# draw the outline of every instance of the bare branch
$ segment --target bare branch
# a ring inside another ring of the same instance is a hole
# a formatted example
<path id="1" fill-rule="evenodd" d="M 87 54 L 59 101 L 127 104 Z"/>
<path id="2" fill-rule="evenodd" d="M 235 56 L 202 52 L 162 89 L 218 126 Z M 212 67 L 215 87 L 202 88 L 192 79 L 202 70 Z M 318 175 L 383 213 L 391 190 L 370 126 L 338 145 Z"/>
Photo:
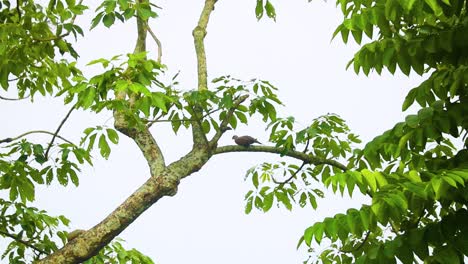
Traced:
<path id="1" fill-rule="evenodd" d="M 45 159 L 48 159 L 48 155 L 51 148 L 53 144 L 55 139 L 60 131 L 62 127 L 71 114 L 74 109 L 75 111 L 75 107 L 77 105 L 72 106 L 66 115 L 57 128 L 49 144 L 48 145 L 47 149 L 44 156 L 45 156 Z"/>
<path id="2" fill-rule="evenodd" d="M 20 8 L 21 2 L 20 0 L 16 0 L 16 9 L 18 16 L 18 20 L 20 21 L 22 17 L 21 10 Z"/>
<path id="3" fill-rule="evenodd" d="M 215 149 L 213 154 L 217 154 L 235 152 L 260 152 L 273 153 L 283 155 L 301 160 L 314 165 L 330 165 L 339 169 L 343 171 L 347 170 L 346 166 L 334 160 L 326 159 L 314 156 L 314 155 L 292 150 L 286 151 L 284 154 L 284 150 L 275 147 L 269 146 L 252 146 L 246 147 L 235 145 L 225 146 L 219 147 Z"/>
<path id="4" fill-rule="evenodd" d="M 0 230 L 0 234 L 4 236 L 8 237 L 30 248 L 36 251 L 42 253 L 40 254 L 48 255 L 49 253 L 43 250 L 38 248 L 32 244 L 31 243 L 30 241 L 26 241 L 21 239 L 21 238 L 16 235 L 11 234 L 7 232 Z"/>
<path id="5" fill-rule="evenodd" d="M 0 97 L 1 100 L 13 101 L 17 101 L 22 100 L 29 98 L 29 94 L 28 96 L 21 98 L 9 98 L 1 96 Z"/>
<path id="6" fill-rule="evenodd" d="M 157 62 L 160 63 L 161 63 L 162 53 L 162 44 L 159 39 L 158 39 L 156 35 L 148 24 L 149 23 L 145 22 L 146 27 L 151 36 L 156 43 L 157 44 L 158 52 Z"/>
<path id="7" fill-rule="evenodd" d="M 13 138 L 7 138 L 0 140 L 0 143 L 6 143 L 14 141 L 31 134 L 48 134 L 56 137 L 72 145 L 76 146 L 74 143 L 68 140 L 61 136 L 51 132 L 43 130 L 32 130 L 34 131 L 29 131 L 22 134 Z"/>
<path id="8" fill-rule="evenodd" d="M 192 121 L 196 121 L 196 119 L 161 119 L 157 118 L 153 120 L 145 120 L 147 123 L 147 127 L 149 127 L 155 123 L 164 122 L 173 122 L 173 121 L 177 122 Z M 221 110 L 221 108 L 217 108 L 219 109 L 215 109 L 211 110 L 202 116 L 202 118 L 204 118 L 212 114 L 213 113 L 217 112 Z"/>

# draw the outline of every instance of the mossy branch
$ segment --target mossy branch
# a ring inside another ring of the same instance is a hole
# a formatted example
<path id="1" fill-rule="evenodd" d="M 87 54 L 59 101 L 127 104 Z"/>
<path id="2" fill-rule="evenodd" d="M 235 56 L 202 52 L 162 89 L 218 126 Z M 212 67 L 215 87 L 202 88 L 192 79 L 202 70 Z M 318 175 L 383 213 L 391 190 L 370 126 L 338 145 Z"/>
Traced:
<path id="1" fill-rule="evenodd" d="M 195 49 L 196 53 L 198 74 L 198 91 L 208 89 L 207 82 L 207 66 L 204 39 L 207 33 L 207 27 L 211 13 L 214 9 L 214 6 L 217 0 L 205 0 L 205 4 L 202 11 L 197 25 L 194 29 L 192 33 L 194 40 Z"/>

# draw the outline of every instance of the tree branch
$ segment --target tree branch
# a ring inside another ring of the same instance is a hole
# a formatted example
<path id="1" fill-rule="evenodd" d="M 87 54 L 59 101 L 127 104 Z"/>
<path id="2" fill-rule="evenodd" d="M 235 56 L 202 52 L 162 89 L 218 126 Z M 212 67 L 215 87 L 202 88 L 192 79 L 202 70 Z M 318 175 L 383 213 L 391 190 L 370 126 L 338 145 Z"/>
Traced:
<path id="1" fill-rule="evenodd" d="M 147 127 L 140 129 L 132 128 L 125 119 L 125 115 L 122 111 L 114 110 L 114 126 L 117 130 L 133 139 L 142 152 L 150 168 L 151 176 L 157 176 L 165 169 L 165 163 L 163 155 L 156 141 Z M 146 51 L 146 43 L 147 31 L 146 22 L 141 18 L 137 16 L 137 39 L 134 51 L 134 53 L 138 53 Z M 127 96 L 125 92 L 120 92 L 116 94 L 116 98 L 119 99 L 124 100 Z"/>
<path id="2" fill-rule="evenodd" d="M 248 95 L 242 95 L 233 102 L 233 106 L 229 109 L 224 120 L 222 120 L 218 130 L 217 132 L 210 141 L 209 144 L 211 148 L 215 148 L 216 147 L 219 140 L 224 133 L 224 132 L 228 130 L 228 126 L 227 128 L 228 123 L 234 112 L 239 106 L 242 103 L 250 96 Z"/>
<path id="3" fill-rule="evenodd" d="M 210 157 L 209 151 L 205 148 L 196 148 L 180 159 L 166 167 L 159 175 L 154 175 L 150 178 L 119 206 L 101 222 L 90 229 L 85 231 L 68 243 L 62 248 L 36 263 L 37 264 L 80 263 L 90 258 L 95 255 L 106 245 L 141 215 L 146 210 L 164 196 L 172 196 L 176 194 L 179 180 L 197 171 L 207 162 Z"/>
<path id="4" fill-rule="evenodd" d="M 18 16 L 18 20 L 20 21 L 22 17 L 21 10 L 20 8 L 21 2 L 20 0 L 16 0 L 16 9 Z"/>
<path id="5" fill-rule="evenodd" d="M 57 128 L 49 144 L 48 145 L 47 149 L 44 156 L 46 160 L 47 158 L 48 160 L 48 155 L 51 148 L 54 142 L 54 141 L 62 127 L 71 114 L 73 110 L 74 110 L 76 105 L 72 106 L 66 115 Z"/>
<path id="6" fill-rule="evenodd" d="M 300 167 L 289 177 L 286 180 L 282 181 L 277 181 L 272 175 L 272 179 L 274 183 L 279 185 L 283 185 L 291 181 L 303 168 L 307 163 L 307 161 L 303 161 Z"/>
<path id="7" fill-rule="evenodd" d="M 150 120 L 145 120 L 147 123 L 147 127 L 149 127 L 153 125 L 154 123 L 165 122 L 173 122 L 173 121 L 177 122 L 194 121 L 196 120 L 194 119 L 162 119 L 156 118 L 158 119 Z M 221 108 L 217 108 L 219 109 L 214 109 L 209 111 L 202 116 L 202 118 L 204 118 L 212 114 L 213 113 L 217 112 L 221 110 Z"/>
<path id="8" fill-rule="evenodd" d="M 207 83 L 207 68 L 205 48 L 204 43 L 204 39 L 207 33 L 206 29 L 209 21 L 210 14 L 214 10 L 214 6 L 217 0 L 205 0 L 205 4 L 202 11 L 197 25 L 194 29 L 192 33 L 194 40 L 195 49 L 197 58 L 198 80 L 198 90 L 204 90 L 208 88 Z"/>
<path id="9" fill-rule="evenodd" d="M 4 231 L 0 230 L 0 234 L 10 238 L 32 249 L 41 253 L 41 254 L 48 255 L 49 253 L 43 250 L 38 248 L 32 244 L 28 241 L 23 240 L 17 236 Z"/>
<path id="10" fill-rule="evenodd" d="M 204 43 L 204 39 L 207 33 L 206 29 L 209 19 L 211 12 L 213 11 L 216 0 L 205 0 L 205 3 L 199 18 L 197 25 L 192 32 L 194 39 L 194 43 L 196 54 L 197 61 L 198 81 L 198 91 L 208 90 L 207 79 L 207 67 L 205 49 Z M 198 105 L 192 105 L 192 112 L 193 110 L 192 117 L 196 120 L 191 122 L 193 143 L 193 148 L 201 147 L 208 144 L 208 141 L 202 127 L 200 120 L 203 116 L 202 112 L 202 108 Z"/>
<path id="11" fill-rule="evenodd" d="M 273 182 L 277 184 L 285 184 L 292 180 L 302 169 L 307 163 L 306 161 L 303 161 L 300 167 L 287 179 L 281 182 L 276 181 L 274 178 L 273 176 L 272 178 Z M 306 153 L 307 150 L 310 142 L 310 139 L 308 139 L 306 143 L 305 147 L 303 151 L 303 153 Z"/>
<path id="12" fill-rule="evenodd" d="M 162 44 L 146 21 L 145 23 L 146 27 L 151 36 L 156 43 L 157 44 L 158 52 L 157 62 L 160 63 L 161 63 L 162 53 Z"/>
<path id="13" fill-rule="evenodd" d="M 9 98 L 1 96 L 0 97 L 1 100 L 13 101 L 17 101 L 26 99 L 30 96 L 28 95 L 27 97 L 19 98 Z"/>
<path id="14" fill-rule="evenodd" d="M 72 145 L 76 146 L 74 143 L 66 139 L 61 136 L 57 135 L 54 133 L 48 131 L 42 130 L 32 130 L 34 131 L 29 131 L 22 134 L 13 138 L 7 138 L 0 140 L 0 143 L 8 143 L 14 141 L 31 134 L 48 134 L 56 137 Z"/>
<path id="15" fill-rule="evenodd" d="M 334 160 L 326 159 L 317 157 L 311 154 L 307 154 L 302 152 L 291 150 L 287 151 L 286 153 L 281 149 L 275 147 L 269 146 L 254 146 L 252 145 L 248 147 L 239 146 L 235 145 L 225 146 L 219 147 L 214 150 L 213 154 L 218 154 L 234 152 L 262 152 L 278 154 L 283 155 L 301 160 L 314 165 L 330 165 L 339 169 L 346 171 L 347 170 L 346 166 Z"/>

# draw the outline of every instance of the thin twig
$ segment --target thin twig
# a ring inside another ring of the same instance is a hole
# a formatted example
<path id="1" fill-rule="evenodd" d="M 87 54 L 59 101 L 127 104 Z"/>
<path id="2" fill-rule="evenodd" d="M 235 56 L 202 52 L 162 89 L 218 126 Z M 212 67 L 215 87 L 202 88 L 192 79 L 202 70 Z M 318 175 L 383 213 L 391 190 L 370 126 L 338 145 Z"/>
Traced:
<path id="1" fill-rule="evenodd" d="M 158 119 L 150 120 L 144 120 L 147 122 L 147 126 L 149 127 L 155 123 L 162 122 L 174 122 L 172 121 L 179 122 L 192 121 L 196 121 L 196 119 L 162 119 L 156 118 Z M 204 118 L 210 115 L 211 114 L 221 110 L 221 108 L 217 108 L 219 109 L 215 109 L 208 112 L 204 115 L 201 117 Z"/>
<path id="2" fill-rule="evenodd" d="M 160 63 L 161 63 L 162 53 L 162 44 L 147 22 L 145 20 L 145 24 L 147 29 L 151 36 L 154 40 L 156 42 L 158 49 L 158 53 L 157 62 Z"/>
<path id="3" fill-rule="evenodd" d="M 286 180 L 282 181 L 277 181 L 273 176 L 272 179 L 274 183 L 279 185 L 283 185 L 291 181 L 303 168 L 307 163 L 307 161 L 303 161 L 300 167 L 289 177 Z"/>
<path id="4" fill-rule="evenodd" d="M 22 134 L 13 138 L 7 138 L 0 140 L 0 143 L 6 143 L 14 141 L 31 134 L 43 134 L 56 135 L 53 133 L 48 131 L 42 130 L 32 130 L 34 131 L 29 131 Z M 56 136 L 56 137 L 66 142 L 75 146 L 76 146 L 74 143 L 68 140 L 61 136 L 57 135 Z"/>
<path id="5" fill-rule="evenodd" d="M 75 110 L 76 105 L 73 105 L 68 112 L 57 128 L 49 144 L 48 145 L 47 149 L 44 156 L 45 156 L 45 159 L 48 159 L 48 155 L 51 148 L 54 142 L 54 141 L 62 127 L 73 111 L 74 110 Z"/>
<path id="6" fill-rule="evenodd" d="M 16 101 L 23 100 L 29 98 L 30 95 L 27 96 L 22 98 L 10 98 L 2 96 L 0 96 L 0 99 L 3 100 L 12 101 Z"/>
<path id="7" fill-rule="evenodd" d="M 272 177 L 273 182 L 277 184 L 285 184 L 292 180 L 303 168 L 307 163 L 306 161 L 303 161 L 302 165 L 287 179 L 281 182 L 277 181 Z M 308 148 L 310 141 L 310 139 L 308 139 L 305 146 L 304 150 L 302 152 L 305 154 Z"/>
<path id="8" fill-rule="evenodd" d="M 16 10 L 18 14 L 18 21 L 20 21 L 22 16 L 20 8 L 20 0 L 16 0 Z"/>
<path id="9" fill-rule="evenodd" d="M 1 234 L 14 240 L 26 246 L 43 254 L 48 255 L 49 253 L 43 250 L 38 248 L 30 243 L 29 241 L 25 241 L 20 238 L 17 236 L 4 231 L 0 230 L 0 234 Z"/>

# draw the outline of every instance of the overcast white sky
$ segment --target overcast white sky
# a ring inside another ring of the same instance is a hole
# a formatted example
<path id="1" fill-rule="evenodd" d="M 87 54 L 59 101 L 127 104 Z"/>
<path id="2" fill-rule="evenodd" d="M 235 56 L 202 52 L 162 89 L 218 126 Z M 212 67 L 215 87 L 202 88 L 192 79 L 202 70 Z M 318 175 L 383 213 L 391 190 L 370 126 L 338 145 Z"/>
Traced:
<path id="1" fill-rule="evenodd" d="M 279 114 L 295 116 L 299 126 L 306 126 L 313 118 L 330 112 L 339 114 L 347 121 L 352 130 L 367 141 L 403 119 L 401 105 L 405 94 L 421 80 L 413 73 L 410 78 L 400 74 L 379 76 L 374 73 L 370 77 L 356 76 L 352 70 L 346 71 L 345 66 L 358 46 L 342 44 L 340 39 L 330 42 L 331 34 L 342 19 L 334 1 L 325 2 L 318 0 L 309 3 L 305 0 L 273 1 L 277 11 L 277 23 L 267 19 L 257 22 L 254 14 L 255 0 L 219 0 L 210 21 L 206 41 L 209 78 L 229 74 L 244 79 L 259 78 L 268 80 L 280 88 L 280 97 L 287 106 Z M 305 249 L 295 251 L 297 242 L 305 228 L 317 221 L 352 207 L 358 208 L 364 200 L 357 198 L 352 200 L 331 196 L 319 201 L 319 210 L 298 209 L 291 212 L 279 208 L 266 214 L 257 212 L 245 216 L 243 197 L 250 185 L 242 180 L 247 169 L 266 160 L 275 160 L 277 156 L 266 154 L 242 154 L 216 155 L 201 171 L 182 181 L 175 197 L 163 198 L 122 233 L 128 247 L 135 247 L 162 264 L 197 263 L 211 264 L 264 263 L 300 263 L 305 257 Z M 54 186 L 39 189 L 35 205 L 46 210 L 53 215 L 64 214 L 72 220 L 71 229 L 87 229 L 98 223 L 149 177 L 146 162 L 133 143 L 122 135 L 119 147 L 114 147 L 109 160 L 97 159 L 93 168 L 84 168 L 79 188 Z M 196 63 L 191 32 L 195 25 L 203 4 L 202 0 L 166 0 L 156 2 L 163 8 L 158 19 L 150 23 L 163 44 L 163 61 L 173 74 L 180 70 L 181 89 L 190 89 L 196 86 Z M 65 114 L 67 107 L 63 107 L 61 100 L 48 98 L 35 104 L 2 101 L 0 105 L 2 127 L 0 137 L 14 136 L 32 129 L 54 130 Z M 126 25 L 118 24 L 110 29 L 100 26 L 78 42 L 76 47 L 81 55 L 80 63 L 84 65 L 92 59 L 128 53 L 133 50 L 136 35 L 133 23 Z M 176 160 L 190 148 L 190 135 L 181 132 L 178 137 L 173 136 L 168 126 L 156 127 L 153 131 L 165 154 L 167 163 Z M 110 112 L 97 116 L 82 112 L 75 112 L 63 129 L 63 135 L 77 141 L 86 127 L 112 123 Z M 219 145 L 232 144 L 232 134 L 250 134 L 263 142 L 267 141 L 267 134 L 262 126 L 254 123 L 228 133 Z M 97 73 L 98 67 L 88 67 L 87 73 Z M 89 28 L 89 21 L 81 19 L 82 28 Z M 149 49 L 156 50 L 154 43 L 148 38 Z"/>

